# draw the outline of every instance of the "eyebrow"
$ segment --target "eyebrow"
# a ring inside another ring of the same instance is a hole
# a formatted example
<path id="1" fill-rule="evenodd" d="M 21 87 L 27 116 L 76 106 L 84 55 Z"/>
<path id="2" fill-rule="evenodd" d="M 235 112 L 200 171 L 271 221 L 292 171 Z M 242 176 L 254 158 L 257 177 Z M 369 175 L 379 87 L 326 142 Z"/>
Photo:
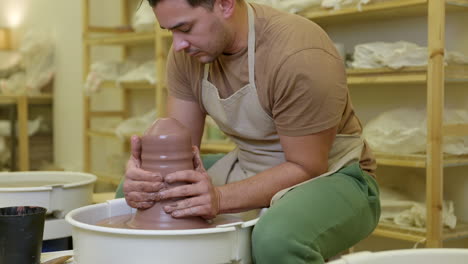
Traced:
<path id="1" fill-rule="evenodd" d="M 182 26 L 186 24 L 188 24 L 188 22 L 181 22 L 177 24 L 169 28 L 168 27 L 167 30 L 172 30 Z M 160 25 L 161 29 L 166 29 L 166 28 L 165 28 L 161 26 Z"/>

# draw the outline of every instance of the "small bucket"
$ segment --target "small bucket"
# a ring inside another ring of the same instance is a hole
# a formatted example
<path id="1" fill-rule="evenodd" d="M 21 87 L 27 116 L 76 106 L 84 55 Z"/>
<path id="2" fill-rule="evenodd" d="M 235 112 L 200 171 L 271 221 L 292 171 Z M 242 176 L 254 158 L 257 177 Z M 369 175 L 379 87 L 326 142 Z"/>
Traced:
<path id="1" fill-rule="evenodd" d="M 24 263 L 39 264 L 40 262 L 43 235 L 45 220 L 46 208 L 40 207 L 19 206 L 17 207 L 8 207 L 0 208 L 0 263 Z"/>

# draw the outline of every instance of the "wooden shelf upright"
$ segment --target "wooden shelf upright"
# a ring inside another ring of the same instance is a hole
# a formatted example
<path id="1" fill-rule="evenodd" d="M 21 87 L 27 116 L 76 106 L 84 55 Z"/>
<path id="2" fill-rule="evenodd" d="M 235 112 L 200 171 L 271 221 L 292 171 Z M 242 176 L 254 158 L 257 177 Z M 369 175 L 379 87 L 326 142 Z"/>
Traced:
<path id="1" fill-rule="evenodd" d="M 146 90 L 154 90 L 155 96 L 155 106 L 158 117 L 166 116 L 166 103 L 167 91 L 165 85 L 165 78 L 166 58 L 169 48 L 166 40 L 171 38 L 171 34 L 163 30 L 155 23 L 153 32 L 123 32 L 117 28 L 105 27 L 90 25 L 90 2 L 94 0 L 82 0 L 83 20 L 83 80 L 86 80 L 92 62 L 91 53 L 92 46 L 118 46 L 123 49 L 121 61 L 126 59 L 131 46 L 144 45 L 152 44 L 154 48 L 156 67 L 155 74 L 157 81 L 155 85 L 145 81 L 127 82 L 120 83 L 119 87 L 113 82 L 106 81 L 102 83 L 100 88 L 105 89 L 120 89 L 122 94 L 122 102 L 123 108 L 118 111 L 96 111 L 91 108 L 91 102 L 93 95 L 84 94 L 84 167 L 85 171 L 96 174 L 101 181 L 117 184 L 120 176 L 113 175 L 109 175 L 104 172 L 99 172 L 93 171 L 92 162 L 91 138 L 104 136 L 117 139 L 116 135 L 110 132 L 104 133 L 91 130 L 91 120 L 96 117 L 118 117 L 123 120 L 130 117 L 129 109 L 132 102 L 129 99 L 131 91 Z M 130 19 L 129 0 L 119 0 L 121 13 L 120 17 L 122 25 L 130 25 Z M 122 151 L 129 147 L 125 145 Z"/>
<path id="2" fill-rule="evenodd" d="M 443 241 L 449 239 L 468 238 L 468 224 L 459 222 L 455 230 L 444 229 L 442 221 L 443 185 L 443 168 L 449 166 L 468 166 L 468 155 L 458 156 L 452 156 L 444 155 L 442 147 L 444 136 L 468 136 L 468 124 L 444 125 L 443 120 L 445 87 L 453 83 L 468 83 L 468 67 L 464 65 L 444 65 L 446 14 L 456 12 L 464 12 L 468 15 L 468 0 L 387 0 L 363 5 L 361 11 L 356 7 L 344 7 L 339 10 L 328 10 L 321 8 L 311 8 L 298 14 L 319 23 L 326 31 L 326 26 L 359 21 L 367 21 L 391 19 L 425 15 L 428 23 L 428 66 L 407 68 L 402 70 L 380 69 L 367 70 L 355 69 L 348 70 L 348 85 L 353 86 L 370 84 L 374 85 L 383 84 L 427 84 L 427 147 L 425 155 L 402 155 L 387 153 L 376 153 L 378 164 L 390 166 L 425 168 L 426 172 L 426 198 L 427 220 L 425 229 L 403 227 L 390 224 L 380 223 L 373 235 L 415 242 L 423 242 L 427 247 L 434 248 L 443 247 Z"/>
<path id="3" fill-rule="evenodd" d="M 30 171 L 30 152 L 29 143 L 28 126 L 29 106 L 34 105 L 52 105 L 52 94 L 42 94 L 40 95 L 31 96 L 23 95 L 0 95 L 0 105 L 9 105 L 15 108 L 16 116 L 12 119 L 17 121 L 17 129 L 12 123 L 12 129 L 11 136 L 13 142 L 17 142 L 18 146 L 18 156 L 16 154 L 15 143 L 12 147 L 12 160 L 16 160 L 16 155 L 18 158 L 18 165 L 16 166 L 16 161 L 12 163 L 19 171 Z M 11 170 L 15 170 L 16 168 L 11 168 Z M 16 133 L 17 135 L 17 140 L 16 139 Z"/>

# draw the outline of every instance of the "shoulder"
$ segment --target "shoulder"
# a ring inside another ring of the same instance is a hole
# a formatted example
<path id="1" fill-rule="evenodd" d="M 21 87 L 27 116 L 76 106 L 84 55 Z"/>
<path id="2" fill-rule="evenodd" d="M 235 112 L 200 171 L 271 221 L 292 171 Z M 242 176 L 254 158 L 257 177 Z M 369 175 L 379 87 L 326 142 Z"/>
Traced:
<path id="1" fill-rule="evenodd" d="M 267 76 L 273 77 L 268 73 L 272 73 L 275 76 L 279 75 L 280 71 L 289 74 L 293 73 L 286 68 L 292 68 L 307 67 L 311 69 L 317 68 L 325 62 L 323 58 L 333 63 L 334 60 L 340 61 L 340 57 L 332 41 L 323 29 L 315 23 L 300 16 L 280 11 L 267 6 L 259 5 L 252 5 L 255 11 L 256 17 L 256 59 L 261 68 L 261 72 Z"/>
<path id="2" fill-rule="evenodd" d="M 298 15 L 292 14 L 277 10 L 271 7 L 256 4 L 252 4 L 256 14 L 256 32 L 258 36 L 257 44 L 269 46 L 273 51 L 281 51 L 286 55 L 293 53 L 303 49 L 322 49 L 334 55 L 339 55 L 334 53 L 333 43 L 330 39 L 325 31 L 318 25 L 312 21 Z"/>

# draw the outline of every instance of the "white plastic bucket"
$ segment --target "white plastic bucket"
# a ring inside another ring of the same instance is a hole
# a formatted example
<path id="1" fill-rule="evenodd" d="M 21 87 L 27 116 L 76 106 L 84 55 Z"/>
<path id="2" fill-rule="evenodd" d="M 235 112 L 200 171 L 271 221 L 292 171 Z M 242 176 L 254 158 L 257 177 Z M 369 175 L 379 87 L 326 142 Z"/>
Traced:
<path id="1" fill-rule="evenodd" d="M 40 172 L 10 172 L 0 173 L 0 207 L 23 206 L 37 206 L 46 208 L 49 215 L 53 213 L 56 218 L 63 218 L 69 211 L 92 203 L 93 187 L 96 180 L 96 176 L 91 174 L 76 172 L 50 171 L 42 171 Z"/>
<path id="2" fill-rule="evenodd" d="M 250 239 L 252 229 L 258 219 L 259 211 L 236 215 L 242 218 L 242 221 L 220 227 L 201 229 L 179 230 L 142 230 L 104 227 L 94 225 L 98 222 L 110 217 L 135 213 L 135 209 L 129 207 L 123 198 L 108 201 L 104 203 L 82 207 L 74 210 L 66 215 L 66 220 L 73 226 L 72 231 L 74 250 L 74 259 L 77 264 L 102 263 L 122 264 L 135 263 L 143 264 L 148 263 L 154 264 L 165 263 L 175 264 L 240 263 L 246 264 L 251 263 Z"/>
<path id="3" fill-rule="evenodd" d="M 360 252 L 343 256 L 341 259 L 330 262 L 328 264 L 396 264 L 394 263 L 403 264 L 468 264 L 468 249 L 408 249 L 406 250 L 397 250 L 377 252 L 376 253 L 368 252 Z"/>

